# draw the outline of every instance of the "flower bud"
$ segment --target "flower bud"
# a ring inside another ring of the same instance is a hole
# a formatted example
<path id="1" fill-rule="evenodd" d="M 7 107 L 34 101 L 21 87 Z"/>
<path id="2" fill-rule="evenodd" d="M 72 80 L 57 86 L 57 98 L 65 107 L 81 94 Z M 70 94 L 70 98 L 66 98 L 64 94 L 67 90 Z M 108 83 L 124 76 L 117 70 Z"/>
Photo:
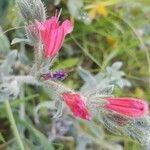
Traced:
<path id="1" fill-rule="evenodd" d="M 44 54 L 45 58 L 52 58 L 57 55 L 63 44 L 65 38 L 67 34 L 71 33 L 73 29 L 73 25 L 71 21 L 67 20 L 65 20 L 61 25 L 59 22 L 59 17 L 55 16 L 53 16 L 53 17 L 43 22 L 37 22 L 37 28 L 38 28 L 42 43 L 43 43 L 44 47 Z"/>
<path id="2" fill-rule="evenodd" d="M 124 97 L 115 98 L 111 97 L 112 98 L 106 98 L 107 102 L 108 102 L 105 106 L 105 108 L 111 111 L 114 111 L 120 114 L 128 116 L 128 117 L 137 118 L 143 117 L 148 114 L 148 104 L 146 102 L 139 99 L 134 98 Z"/>
<path id="3" fill-rule="evenodd" d="M 86 120 L 91 120 L 91 116 L 86 105 L 86 101 L 85 100 L 80 94 L 76 93 L 71 93 L 67 92 L 69 93 L 63 93 L 63 98 L 65 102 L 68 106 L 75 116 L 79 117 Z"/>
<path id="4" fill-rule="evenodd" d="M 44 6 L 42 2 L 40 1 L 42 0 L 17 0 L 17 4 L 23 17 L 26 21 L 26 22 L 30 23 L 28 22 L 34 22 L 36 20 L 41 21 L 45 21 L 46 19 L 45 7 Z"/>

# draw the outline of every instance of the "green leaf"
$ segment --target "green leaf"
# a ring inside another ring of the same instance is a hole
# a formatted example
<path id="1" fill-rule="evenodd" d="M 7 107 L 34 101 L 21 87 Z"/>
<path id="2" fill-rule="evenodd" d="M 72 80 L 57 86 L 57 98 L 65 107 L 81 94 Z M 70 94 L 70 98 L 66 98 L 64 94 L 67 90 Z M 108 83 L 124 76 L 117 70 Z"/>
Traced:
<path id="1" fill-rule="evenodd" d="M 30 45 L 32 45 L 29 39 L 16 38 L 12 40 L 11 45 L 13 45 L 19 43 L 24 43 Z"/>
<path id="2" fill-rule="evenodd" d="M 67 5 L 70 13 L 73 17 L 77 18 L 81 17 L 80 12 L 81 7 L 82 9 L 83 4 L 82 0 L 68 0 Z"/>
<path id="3" fill-rule="evenodd" d="M 15 101 L 10 101 L 10 105 L 13 107 L 14 107 L 18 106 L 23 103 L 33 99 L 34 98 L 39 96 L 39 94 L 35 94 L 21 99 L 13 100 Z M 4 108 L 3 102 L 0 106 L 0 110 L 2 108 Z"/>
<path id="4" fill-rule="evenodd" d="M 0 134 L 0 141 L 5 142 L 5 140 L 1 132 Z"/>
<path id="5" fill-rule="evenodd" d="M 29 124 L 26 122 L 22 122 L 34 135 L 36 138 L 36 139 L 40 145 L 40 146 L 42 149 L 43 150 L 55 150 L 52 144 L 44 134 L 43 134 L 35 128 L 30 124 Z"/>
<path id="6" fill-rule="evenodd" d="M 12 50 L 14 51 L 10 51 L 4 61 L 1 66 L 1 72 L 3 72 L 3 74 L 7 75 L 12 72 L 12 67 L 16 61 L 18 53 L 17 50 Z"/>
<path id="7" fill-rule="evenodd" d="M 10 50 L 10 45 L 9 41 L 7 37 L 3 32 L 0 26 L 0 54 L 2 55 L 6 55 Z"/>
<path id="8" fill-rule="evenodd" d="M 78 72 L 82 79 L 86 82 L 90 84 L 91 86 L 96 87 L 96 81 L 94 77 L 95 76 L 91 76 L 93 75 L 88 71 L 82 68 L 83 67 L 78 67 Z"/>
<path id="9" fill-rule="evenodd" d="M 69 68 L 76 66 L 79 62 L 79 59 L 77 58 L 69 58 L 69 59 L 62 61 L 55 66 L 53 70 L 57 70 L 60 69 L 58 70 L 63 69 L 61 70 Z"/>
<path id="10" fill-rule="evenodd" d="M 39 123 L 39 113 L 40 109 L 45 108 L 46 108 L 52 111 L 56 110 L 55 102 L 53 101 L 46 101 L 39 103 L 34 109 L 34 116 L 35 122 Z"/>

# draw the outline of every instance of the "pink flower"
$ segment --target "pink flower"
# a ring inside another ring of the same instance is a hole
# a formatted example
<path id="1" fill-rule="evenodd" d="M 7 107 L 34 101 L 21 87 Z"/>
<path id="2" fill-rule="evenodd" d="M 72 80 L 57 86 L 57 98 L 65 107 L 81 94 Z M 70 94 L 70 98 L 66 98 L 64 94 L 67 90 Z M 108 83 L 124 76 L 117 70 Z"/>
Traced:
<path id="1" fill-rule="evenodd" d="M 69 20 L 65 20 L 60 26 L 59 22 L 58 17 L 54 16 L 53 17 L 43 22 L 37 22 L 37 28 L 38 28 L 41 40 L 43 42 L 44 48 L 44 54 L 46 58 L 54 57 L 57 54 L 61 47 L 64 41 L 66 35 L 73 31 L 73 25 Z"/>
<path id="2" fill-rule="evenodd" d="M 85 99 L 78 94 L 76 93 L 63 93 L 63 98 L 65 102 L 69 107 L 75 116 L 79 117 L 83 119 L 90 120 L 91 118 L 90 113 L 89 115 L 88 108 L 87 109 L 86 104 Z"/>
<path id="3" fill-rule="evenodd" d="M 111 98 L 106 98 L 106 99 L 108 102 L 109 103 L 105 105 L 105 108 L 109 110 L 117 112 L 117 113 L 125 115 L 129 117 L 138 118 L 143 117 L 148 114 L 148 104 L 146 102 L 139 99 L 126 97 L 116 98 L 118 97 L 114 98 L 113 97 Z"/>

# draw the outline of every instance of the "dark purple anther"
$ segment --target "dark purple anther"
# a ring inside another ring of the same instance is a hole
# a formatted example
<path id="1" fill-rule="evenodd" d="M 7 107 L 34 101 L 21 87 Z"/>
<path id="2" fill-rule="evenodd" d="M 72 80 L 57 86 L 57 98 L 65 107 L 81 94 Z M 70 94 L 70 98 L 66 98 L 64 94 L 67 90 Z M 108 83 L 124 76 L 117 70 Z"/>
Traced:
<path id="1" fill-rule="evenodd" d="M 46 73 L 48 74 L 44 74 L 41 76 L 45 79 L 44 80 L 52 79 L 50 80 L 63 80 L 67 77 L 67 73 L 63 71 L 57 71 L 53 73 L 52 72 Z"/>
<path id="2" fill-rule="evenodd" d="M 67 77 L 67 74 L 65 72 L 61 71 L 55 71 L 57 72 L 53 73 L 53 77 L 51 77 L 55 80 L 60 80 L 58 79 L 63 80 Z"/>

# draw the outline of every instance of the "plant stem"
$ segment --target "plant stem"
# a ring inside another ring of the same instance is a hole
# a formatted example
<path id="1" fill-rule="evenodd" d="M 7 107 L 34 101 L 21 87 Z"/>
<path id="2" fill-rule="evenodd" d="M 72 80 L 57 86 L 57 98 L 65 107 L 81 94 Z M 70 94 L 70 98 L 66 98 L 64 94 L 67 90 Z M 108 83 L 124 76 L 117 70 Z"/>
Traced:
<path id="1" fill-rule="evenodd" d="M 10 122 L 12 130 L 17 141 L 18 145 L 20 148 L 20 150 L 25 150 L 23 144 L 23 143 L 20 136 L 18 131 L 17 128 L 14 118 L 11 108 L 11 107 L 8 100 L 7 100 L 3 103 L 5 103 L 5 107 L 8 115 L 8 118 Z"/>

